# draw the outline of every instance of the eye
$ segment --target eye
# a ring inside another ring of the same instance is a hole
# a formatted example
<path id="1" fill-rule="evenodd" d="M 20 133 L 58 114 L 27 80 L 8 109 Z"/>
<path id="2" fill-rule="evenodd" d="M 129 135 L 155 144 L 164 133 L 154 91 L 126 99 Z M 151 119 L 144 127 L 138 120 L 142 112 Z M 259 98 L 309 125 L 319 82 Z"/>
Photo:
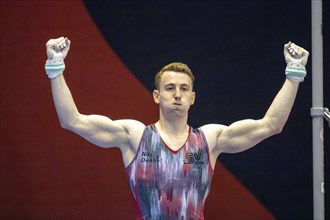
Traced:
<path id="1" fill-rule="evenodd" d="M 188 91 L 190 89 L 187 87 L 181 87 L 181 90 L 184 91 Z"/>

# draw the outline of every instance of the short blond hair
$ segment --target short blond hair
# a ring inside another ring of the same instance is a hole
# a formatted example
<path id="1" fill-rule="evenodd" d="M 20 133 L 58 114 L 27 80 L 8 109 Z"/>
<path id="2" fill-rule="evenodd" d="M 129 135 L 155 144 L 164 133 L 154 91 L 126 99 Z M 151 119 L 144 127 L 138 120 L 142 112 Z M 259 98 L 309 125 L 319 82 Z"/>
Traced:
<path id="1" fill-rule="evenodd" d="M 174 62 L 165 66 L 156 74 L 155 79 L 155 83 L 156 89 L 158 89 L 159 90 L 161 78 L 162 74 L 166 71 L 170 71 L 183 73 L 187 74 L 192 81 L 192 85 L 194 84 L 195 78 L 192 72 L 189 67 L 185 64 L 180 62 Z"/>

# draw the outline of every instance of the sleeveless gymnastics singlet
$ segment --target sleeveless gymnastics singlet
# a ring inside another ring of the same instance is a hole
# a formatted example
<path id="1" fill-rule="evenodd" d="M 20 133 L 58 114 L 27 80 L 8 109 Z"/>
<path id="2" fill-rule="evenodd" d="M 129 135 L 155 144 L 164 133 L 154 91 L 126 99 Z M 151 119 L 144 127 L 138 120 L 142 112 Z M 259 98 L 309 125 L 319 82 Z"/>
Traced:
<path id="1" fill-rule="evenodd" d="M 128 179 L 131 190 L 135 199 L 138 210 L 136 216 L 137 219 L 150 219 L 154 220 L 163 219 L 204 219 L 203 210 L 206 198 L 210 190 L 213 173 L 209 157 L 209 149 L 204 134 L 201 130 L 190 128 L 188 137 L 185 144 L 179 150 L 175 151 L 171 150 L 162 140 L 154 124 L 150 125 L 145 128 L 136 156 L 126 170 Z"/>

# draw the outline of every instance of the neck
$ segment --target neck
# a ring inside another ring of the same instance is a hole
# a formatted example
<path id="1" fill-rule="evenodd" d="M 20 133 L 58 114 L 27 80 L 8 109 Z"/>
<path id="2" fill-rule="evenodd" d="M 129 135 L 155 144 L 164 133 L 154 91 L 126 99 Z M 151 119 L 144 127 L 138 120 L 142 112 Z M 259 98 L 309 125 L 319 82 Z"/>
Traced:
<path id="1" fill-rule="evenodd" d="M 165 118 L 161 116 L 157 123 L 156 124 L 157 129 L 165 133 L 173 135 L 182 135 L 184 132 L 184 135 L 187 131 L 188 133 L 189 127 L 187 123 L 187 117 L 179 117 L 168 119 Z"/>

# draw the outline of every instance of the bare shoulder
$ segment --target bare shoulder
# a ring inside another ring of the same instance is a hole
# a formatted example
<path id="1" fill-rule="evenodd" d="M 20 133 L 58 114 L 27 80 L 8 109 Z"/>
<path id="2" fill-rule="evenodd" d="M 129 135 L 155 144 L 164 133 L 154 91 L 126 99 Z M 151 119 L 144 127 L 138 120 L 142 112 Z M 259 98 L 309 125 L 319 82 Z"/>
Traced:
<path id="1" fill-rule="evenodd" d="M 132 141 L 137 138 L 138 139 L 140 139 L 144 131 L 145 127 L 145 125 L 141 122 L 136 120 L 130 119 L 123 119 L 121 120 L 116 120 L 116 122 L 120 124 L 125 130 L 129 137 L 130 141 Z"/>
<path id="2" fill-rule="evenodd" d="M 133 128 L 140 129 L 145 127 L 145 126 L 142 122 L 132 119 L 120 119 L 115 121 L 118 123 L 119 123 L 126 128 L 131 129 L 135 129 Z"/>
<path id="3" fill-rule="evenodd" d="M 209 124 L 202 126 L 198 129 L 202 130 L 205 136 L 209 146 L 211 152 L 213 151 L 216 146 L 217 142 L 217 139 L 221 134 L 227 126 L 220 124 Z"/>
<path id="4" fill-rule="evenodd" d="M 125 144 L 120 147 L 121 153 L 122 151 L 122 156 L 125 167 L 127 167 L 131 162 L 134 158 L 138 150 L 139 145 L 144 131 L 146 126 L 141 122 L 134 120 L 129 119 L 126 119 L 122 120 L 117 120 L 116 122 L 120 124 L 123 129 L 124 129 L 128 139 L 128 143 Z"/>
<path id="5" fill-rule="evenodd" d="M 217 145 L 218 141 L 217 141 L 222 132 L 224 131 L 227 126 L 219 124 L 208 124 L 198 128 L 203 131 L 204 134 L 208 144 L 210 156 L 210 160 L 213 168 L 214 168 L 218 157 L 221 151 L 219 147 Z"/>

